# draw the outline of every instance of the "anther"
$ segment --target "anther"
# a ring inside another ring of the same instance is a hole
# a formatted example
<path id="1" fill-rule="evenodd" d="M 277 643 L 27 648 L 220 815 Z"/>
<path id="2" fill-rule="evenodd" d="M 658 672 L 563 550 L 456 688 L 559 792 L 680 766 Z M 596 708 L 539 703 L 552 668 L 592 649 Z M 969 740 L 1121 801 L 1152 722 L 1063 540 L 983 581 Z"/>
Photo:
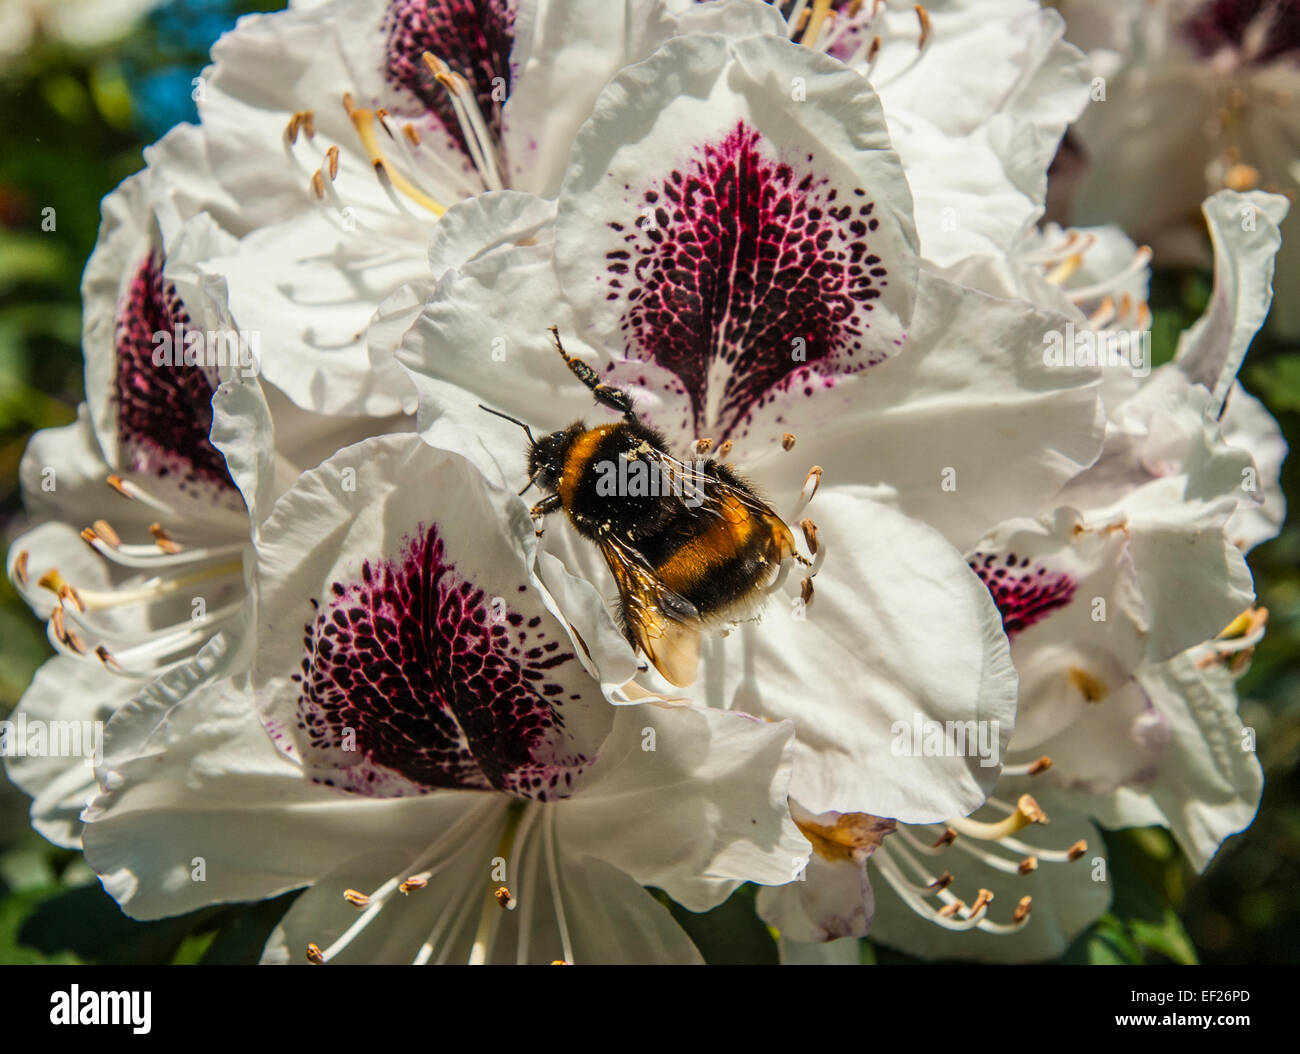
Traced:
<path id="1" fill-rule="evenodd" d="M 414 891 L 422 889 L 427 886 L 427 879 L 418 875 L 409 877 L 400 884 L 399 889 L 403 894 L 409 894 Z"/>
<path id="2" fill-rule="evenodd" d="M 819 466 L 814 466 L 809 470 L 801 490 L 800 500 L 805 503 L 810 502 L 815 495 L 820 485 L 823 469 Z M 811 490 L 808 489 L 811 484 Z"/>
<path id="3" fill-rule="evenodd" d="M 948 888 L 954 880 L 953 874 L 949 871 L 945 870 L 931 882 L 926 886 L 927 890 L 934 892 L 940 892 Z"/>
<path id="4" fill-rule="evenodd" d="M 788 452 L 794 448 L 796 441 L 795 435 L 787 432 L 782 436 L 782 446 L 784 451 Z"/>
<path id="5" fill-rule="evenodd" d="M 325 961 L 323 953 L 317 944 L 313 943 L 308 943 L 306 950 L 306 957 L 309 963 L 316 965 L 323 965 Z"/>
<path id="6" fill-rule="evenodd" d="M 128 490 L 120 476 L 111 473 L 106 479 L 107 484 L 124 497 L 134 500 L 134 495 Z"/>
<path id="7" fill-rule="evenodd" d="M 101 644 L 95 647 L 95 654 L 100 660 L 102 664 L 111 669 L 121 671 L 122 667 L 113 655 L 109 651 L 105 645 Z"/>
<path id="8" fill-rule="evenodd" d="M 1021 923 L 1030 916 L 1032 901 L 1032 896 L 1026 895 L 1020 899 L 1013 914 L 1013 922 L 1017 924 Z"/>
<path id="9" fill-rule="evenodd" d="M 508 888 L 503 885 L 495 890 L 493 896 L 502 909 L 510 909 L 515 902 Z"/>
<path id="10" fill-rule="evenodd" d="M 359 909 L 366 908 L 370 902 L 370 896 L 355 889 L 350 888 L 345 890 L 343 896 L 346 901 Z"/>
<path id="11" fill-rule="evenodd" d="M 713 442 L 712 438 L 700 438 L 695 441 L 694 448 L 697 455 L 704 455 L 712 448 Z"/>
<path id="12" fill-rule="evenodd" d="M 805 607 L 809 606 L 814 600 L 815 591 L 811 577 L 802 579 L 801 586 L 801 598 Z"/>
<path id="13" fill-rule="evenodd" d="M 971 906 L 970 915 L 974 915 L 978 914 L 984 910 L 994 898 L 994 894 L 988 889 L 981 888 L 978 892 L 977 896 L 974 902 Z"/>
<path id="14" fill-rule="evenodd" d="M 1087 851 L 1087 844 L 1086 840 L 1079 840 L 1068 848 L 1067 855 L 1068 860 L 1072 862 L 1077 860 L 1083 856 Z"/>
<path id="15" fill-rule="evenodd" d="M 159 522 L 150 525 L 149 530 L 158 548 L 169 555 L 173 555 L 181 551 L 182 547 L 171 538 Z"/>
<path id="16" fill-rule="evenodd" d="M 403 134 L 412 146 L 418 147 L 421 142 L 421 137 L 419 132 L 414 125 L 408 122 L 402 128 Z"/>
<path id="17" fill-rule="evenodd" d="M 955 899 L 938 910 L 937 915 L 942 918 L 950 918 L 954 916 L 965 908 L 965 903 L 959 899 Z"/>
<path id="18" fill-rule="evenodd" d="M 732 439 L 727 439 L 719 446 L 717 454 L 718 459 L 724 459 L 728 457 L 732 451 L 734 445 Z"/>
<path id="19" fill-rule="evenodd" d="M 84 613 L 86 609 L 85 605 L 80 596 L 72 585 L 65 582 L 58 588 L 58 596 L 61 602 L 71 602 L 79 613 Z"/>
<path id="20" fill-rule="evenodd" d="M 18 552 L 13 565 L 13 575 L 19 585 L 25 587 L 28 583 L 28 574 L 29 552 L 25 550 Z"/>
<path id="21" fill-rule="evenodd" d="M 920 36 L 918 40 L 918 48 L 923 49 L 929 41 L 931 26 L 929 13 L 923 5 L 917 4 L 914 8 L 920 24 Z"/>
<path id="22" fill-rule="evenodd" d="M 114 549 L 119 548 L 121 544 L 121 540 L 117 533 L 106 520 L 98 519 L 92 525 L 93 532 L 108 545 Z"/>
<path id="23" fill-rule="evenodd" d="M 312 191 L 319 200 L 324 200 L 325 196 L 325 187 L 322 172 L 318 169 L 313 173 L 310 183 Z"/>
<path id="24" fill-rule="evenodd" d="M 1038 868 L 1038 860 L 1036 856 L 1031 855 L 1024 858 L 1018 865 L 1018 873 L 1023 876 L 1035 872 Z"/>
<path id="25" fill-rule="evenodd" d="M 935 849 L 946 847 L 954 842 L 957 837 L 958 832 L 949 825 L 940 837 L 935 841 L 931 847 Z"/>
<path id="26" fill-rule="evenodd" d="M 331 180 L 336 179 L 339 171 L 339 161 L 340 153 L 337 145 L 331 145 L 326 153 L 329 175 Z"/>
<path id="27" fill-rule="evenodd" d="M 1035 776 L 1050 769 L 1053 764 L 1052 757 L 1043 755 L 1029 765 L 1027 772 L 1028 776 Z"/>
<path id="28" fill-rule="evenodd" d="M 809 518 L 804 518 L 799 524 L 810 553 L 815 556 L 819 550 L 819 545 L 818 532 L 815 523 Z"/>

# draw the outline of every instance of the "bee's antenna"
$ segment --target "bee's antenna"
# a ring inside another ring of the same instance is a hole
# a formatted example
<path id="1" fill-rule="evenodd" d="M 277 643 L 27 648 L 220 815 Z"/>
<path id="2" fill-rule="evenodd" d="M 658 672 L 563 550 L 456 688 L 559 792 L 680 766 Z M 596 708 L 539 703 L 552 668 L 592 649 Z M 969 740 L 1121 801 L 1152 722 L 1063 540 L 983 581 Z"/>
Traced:
<path id="1" fill-rule="evenodd" d="M 536 483 L 535 477 L 529 479 L 528 483 L 518 492 L 518 496 L 521 496 L 527 492 Z"/>
<path id="2" fill-rule="evenodd" d="M 480 409 L 518 425 L 525 431 L 530 443 L 536 443 L 529 426 L 522 421 L 486 406 L 482 404 L 478 404 Z"/>

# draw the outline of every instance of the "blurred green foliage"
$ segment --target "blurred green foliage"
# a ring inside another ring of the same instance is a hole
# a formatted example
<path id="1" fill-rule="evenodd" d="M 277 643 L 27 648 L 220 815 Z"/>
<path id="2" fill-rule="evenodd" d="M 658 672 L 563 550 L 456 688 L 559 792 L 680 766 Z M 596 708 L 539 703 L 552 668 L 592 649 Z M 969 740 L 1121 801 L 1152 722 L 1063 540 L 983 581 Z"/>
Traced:
<path id="1" fill-rule="evenodd" d="M 79 276 L 97 235 L 100 198 L 141 165 L 141 150 L 187 102 L 165 93 L 188 93 L 190 78 L 204 63 L 207 42 L 178 44 L 174 25 L 160 15 L 118 45 L 78 53 L 44 41 L 0 74 L 0 124 L 6 131 L 6 150 L 0 154 L 0 526 L 7 542 L 22 526 L 16 471 L 32 431 L 71 422 L 81 395 Z M 1269 631 L 1240 687 L 1244 721 L 1255 728 L 1267 782 L 1260 814 L 1250 831 L 1230 839 L 1205 876 L 1192 875 L 1167 833 L 1154 829 L 1110 833 L 1106 840 L 1117 893 L 1111 911 L 1077 940 L 1062 961 L 1078 963 L 1300 962 L 1300 742 L 1300 526 L 1292 522 L 1277 539 L 1251 554 L 1260 602 L 1270 610 Z M 260 905 L 215 908 L 146 925 L 125 918 L 76 853 L 55 849 L 29 829 L 26 798 L 0 779 L 0 963 L 252 962 L 293 894 Z M 710 962 L 773 962 L 777 944 L 753 913 L 753 889 L 742 889 L 716 910 L 698 916 L 669 905 Z M 1276 415 L 1293 449 L 1300 445 L 1300 348 L 1263 333 L 1252 348 L 1242 380 Z M 12 707 L 49 651 L 42 626 L 0 579 L 0 717 Z M 1203 309 L 1210 286 L 1206 274 L 1157 274 L 1152 290 L 1154 355 L 1157 363 L 1171 358 L 1178 336 Z M 1284 487 L 1294 508 L 1300 505 L 1300 457 L 1291 458 L 1284 469 Z M 864 946 L 863 962 L 908 962 L 889 948 Z M 256 10 L 277 5 L 251 2 L 232 6 Z"/>

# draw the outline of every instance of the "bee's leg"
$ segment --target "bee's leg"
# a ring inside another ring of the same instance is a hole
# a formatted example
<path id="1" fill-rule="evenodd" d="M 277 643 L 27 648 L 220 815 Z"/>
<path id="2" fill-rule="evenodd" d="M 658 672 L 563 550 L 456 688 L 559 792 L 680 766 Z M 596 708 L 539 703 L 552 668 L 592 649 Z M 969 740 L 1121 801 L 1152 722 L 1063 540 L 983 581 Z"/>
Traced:
<path id="1" fill-rule="evenodd" d="M 594 369 L 585 362 L 570 355 L 564 349 L 556 326 L 551 326 L 550 330 L 557 350 L 575 376 L 591 390 L 596 401 L 621 413 L 628 422 L 636 423 L 638 419 L 634 411 L 631 396 L 621 390 L 603 383 Z"/>
<path id="2" fill-rule="evenodd" d="M 559 494 L 549 494 L 530 509 L 530 514 L 535 524 L 535 532 L 538 537 L 542 537 L 543 531 L 540 525 L 542 518 L 546 515 L 562 509 L 562 502 Z"/>

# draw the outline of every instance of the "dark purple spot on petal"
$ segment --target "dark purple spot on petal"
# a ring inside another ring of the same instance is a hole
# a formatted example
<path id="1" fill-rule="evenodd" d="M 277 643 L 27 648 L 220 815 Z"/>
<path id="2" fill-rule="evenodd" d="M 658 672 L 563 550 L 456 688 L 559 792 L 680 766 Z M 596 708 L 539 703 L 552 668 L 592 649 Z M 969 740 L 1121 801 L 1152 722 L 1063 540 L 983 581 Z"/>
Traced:
<path id="1" fill-rule="evenodd" d="M 446 89 L 435 80 L 421 58 L 426 51 L 440 59 L 467 80 L 496 146 L 500 150 L 502 109 L 511 85 L 509 60 L 514 41 L 515 0 L 392 0 L 383 28 L 387 35 L 387 54 L 383 74 L 393 87 L 409 92 L 441 124 L 462 156 L 470 157 L 469 148 Z"/>
<path id="2" fill-rule="evenodd" d="M 209 440 L 213 417 L 211 402 L 218 380 L 215 371 L 199 364 L 183 364 L 189 317 L 173 286 L 163 280 L 161 258 L 150 254 L 140 264 L 117 308 L 115 331 L 116 373 L 115 397 L 121 453 L 127 470 L 161 477 L 193 496 L 205 490 L 234 491 L 224 458 Z M 155 351 L 168 348 L 159 340 L 163 334 L 171 341 L 172 359 L 156 366 Z"/>
<path id="3" fill-rule="evenodd" d="M 1069 604 L 1078 584 L 1070 575 L 1051 571 L 1041 566 L 1031 566 L 1028 557 L 1019 562 L 1014 554 L 1008 554 L 1001 562 L 995 554 L 975 555 L 967 562 L 988 588 L 1002 617 L 1003 626 L 1009 640 L 1056 610 Z"/>
<path id="4" fill-rule="evenodd" d="M 786 390 L 813 393 L 884 359 L 889 352 L 867 341 L 868 316 L 881 292 L 885 267 L 865 265 L 866 232 L 852 227 L 852 206 L 836 206 L 837 192 L 824 180 L 767 156 L 760 135 L 742 122 L 722 142 L 701 146 L 692 161 L 632 202 L 642 218 L 625 237 L 627 248 L 610 255 L 608 284 L 612 291 L 622 289 L 631 252 L 631 289 L 622 325 L 631 358 L 657 363 L 674 374 L 691 402 L 693 432 L 720 440 L 743 433 L 750 414 Z M 673 213 L 652 206 L 661 196 L 673 204 Z"/>
<path id="5" fill-rule="evenodd" d="M 547 654 L 546 630 L 530 624 L 517 645 L 500 632 L 502 619 L 517 625 L 523 618 L 458 574 L 435 527 L 421 527 L 394 561 L 369 561 L 370 579 L 333 584 L 325 605 L 309 627 L 298 721 L 309 746 L 326 752 L 337 784 L 349 790 L 378 795 L 409 793 L 409 787 L 393 788 L 393 773 L 419 788 L 493 789 L 538 800 L 559 796 L 588 760 L 566 746 L 562 715 L 551 700 L 568 691 L 561 668 L 575 659 L 571 653 Z"/>

